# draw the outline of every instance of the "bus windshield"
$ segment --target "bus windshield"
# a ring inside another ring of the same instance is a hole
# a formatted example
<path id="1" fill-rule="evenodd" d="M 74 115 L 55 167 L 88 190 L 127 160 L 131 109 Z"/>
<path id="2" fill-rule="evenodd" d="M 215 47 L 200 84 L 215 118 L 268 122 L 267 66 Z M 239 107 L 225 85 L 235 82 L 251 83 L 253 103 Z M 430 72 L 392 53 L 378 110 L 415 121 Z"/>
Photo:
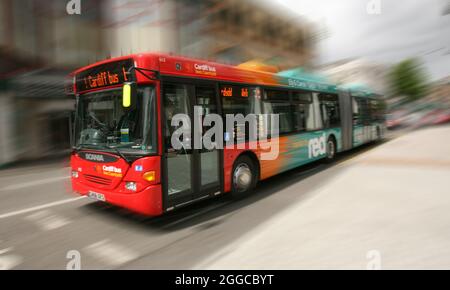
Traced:
<path id="1" fill-rule="evenodd" d="M 144 87 L 139 87 L 136 103 L 130 108 L 124 108 L 122 105 L 122 90 L 118 89 L 91 93 L 83 95 L 78 98 L 74 140 L 76 149 L 94 149 L 125 153 L 131 153 L 136 154 L 140 152 L 143 154 L 156 152 L 156 132 L 155 109 L 155 92 L 154 87 L 148 86 Z"/>

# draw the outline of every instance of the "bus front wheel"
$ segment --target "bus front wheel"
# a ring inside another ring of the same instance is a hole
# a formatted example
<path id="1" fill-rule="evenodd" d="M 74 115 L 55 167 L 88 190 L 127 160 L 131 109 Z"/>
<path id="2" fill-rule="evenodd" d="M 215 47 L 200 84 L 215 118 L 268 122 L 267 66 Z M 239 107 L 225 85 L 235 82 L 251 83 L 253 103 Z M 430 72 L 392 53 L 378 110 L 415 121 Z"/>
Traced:
<path id="1" fill-rule="evenodd" d="M 245 195 L 250 192 L 256 187 L 257 179 L 257 172 L 256 167 L 253 161 L 249 156 L 243 155 L 237 159 L 233 167 L 232 182 L 232 192 L 233 196 L 241 196 Z"/>

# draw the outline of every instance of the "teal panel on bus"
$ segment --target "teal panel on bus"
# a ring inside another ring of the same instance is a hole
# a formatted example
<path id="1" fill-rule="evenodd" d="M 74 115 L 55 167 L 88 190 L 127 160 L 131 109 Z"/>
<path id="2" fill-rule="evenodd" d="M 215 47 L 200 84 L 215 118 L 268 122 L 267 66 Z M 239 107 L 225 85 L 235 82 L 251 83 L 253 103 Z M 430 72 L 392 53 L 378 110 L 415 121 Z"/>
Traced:
<path id="1" fill-rule="evenodd" d="M 330 135 L 334 135 L 338 152 L 341 151 L 342 146 L 341 137 L 341 131 L 340 127 L 335 129 L 329 129 L 305 133 L 303 134 L 289 136 L 282 138 L 280 146 L 280 154 L 279 158 L 282 163 L 282 171 L 288 170 L 323 158 L 326 156 L 326 143 Z"/>
<path id="2" fill-rule="evenodd" d="M 305 90 L 317 91 L 329 93 L 337 93 L 338 91 L 336 85 L 332 83 L 324 76 L 304 71 L 302 68 L 295 69 L 284 71 L 277 73 L 278 80 L 279 84 L 293 88 Z"/>

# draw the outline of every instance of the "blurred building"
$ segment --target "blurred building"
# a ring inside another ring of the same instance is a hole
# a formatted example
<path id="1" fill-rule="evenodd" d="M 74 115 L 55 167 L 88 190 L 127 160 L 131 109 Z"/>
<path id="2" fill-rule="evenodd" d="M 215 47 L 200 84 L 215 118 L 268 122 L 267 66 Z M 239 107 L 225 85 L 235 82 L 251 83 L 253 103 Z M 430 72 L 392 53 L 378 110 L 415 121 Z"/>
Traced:
<path id="1" fill-rule="evenodd" d="M 109 41 L 113 56 L 145 51 L 158 51 L 171 52 L 192 57 L 204 58 L 232 64 L 237 64 L 256 59 L 278 66 L 282 69 L 304 66 L 310 66 L 313 58 L 313 50 L 315 35 L 312 24 L 293 12 L 264 0 L 206 0 L 202 1 L 192 0 L 145 0 L 141 1 L 121 0 L 111 0 L 114 8 L 108 19 L 109 23 Z"/>
<path id="2" fill-rule="evenodd" d="M 39 158 L 69 148 L 69 122 L 74 106 L 74 100 L 64 94 L 64 84 L 67 74 L 75 68 L 105 57 L 106 53 L 101 31 L 102 25 L 102 1 L 83 1 L 83 15 L 69 16 L 66 11 L 67 1 L 53 0 L 0 0 L 0 165 L 18 160 Z"/>
<path id="3" fill-rule="evenodd" d="M 438 104 L 443 108 L 450 108 L 450 76 L 435 82 L 431 84 L 429 89 L 429 93 L 425 99 L 425 101 L 431 103 Z"/>
<path id="4" fill-rule="evenodd" d="M 366 85 L 373 89 L 376 92 L 383 95 L 387 94 L 389 89 L 388 76 L 389 70 L 389 66 L 371 61 L 360 59 L 352 59 L 350 60 L 343 60 L 321 66 L 319 69 L 322 73 L 326 75 L 333 81 L 339 84 L 353 83 L 357 83 Z"/>

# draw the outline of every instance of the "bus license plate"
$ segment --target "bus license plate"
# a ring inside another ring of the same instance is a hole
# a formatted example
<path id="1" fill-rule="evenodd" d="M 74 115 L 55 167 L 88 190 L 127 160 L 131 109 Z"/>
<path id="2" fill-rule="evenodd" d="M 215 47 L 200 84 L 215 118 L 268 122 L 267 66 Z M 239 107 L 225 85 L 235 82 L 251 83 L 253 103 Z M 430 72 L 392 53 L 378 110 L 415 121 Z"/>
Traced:
<path id="1" fill-rule="evenodd" d="M 90 191 L 88 194 L 88 197 L 94 200 L 101 201 L 106 201 L 104 194 L 94 192 Z"/>

